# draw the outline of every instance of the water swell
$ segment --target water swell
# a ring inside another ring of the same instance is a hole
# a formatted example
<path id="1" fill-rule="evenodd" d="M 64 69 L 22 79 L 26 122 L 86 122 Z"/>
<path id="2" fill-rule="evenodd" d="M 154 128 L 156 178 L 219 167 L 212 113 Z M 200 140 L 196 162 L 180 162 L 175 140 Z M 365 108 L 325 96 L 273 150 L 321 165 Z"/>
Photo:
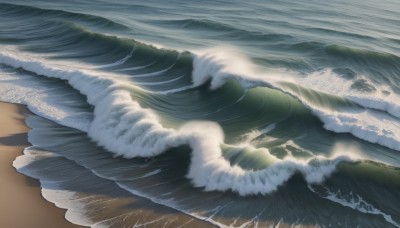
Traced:
<path id="1" fill-rule="evenodd" d="M 170 28 L 175 28 L 178 26 L 194 32 L 204 31 L 210 35 L 215 33 L 218 37 L 222 36 L 229 40 L 242 40 L 244 39 L 248 41 L 252 40 L 256 41 L 271 42 L 278 42 L 283 43 L 284 41 L 293 40 L 294 38 L 293 36 L 285 34 L 271 33 L 266 33 L 259 31 L 254 31 L 248 30 L 232 25 L 205 19 L 206 20 L 192 19 L 183 19 L 179 20 L 159 21 L 151 21 L 151 22 L 162 26 L 166 26 Z"/>
<path id="2" fill-rule="evenodd" d="M 194 61 L 193 80 L 195 85 L 199 85 L 210 80 L 210 89 L 216 89 L 220 87 L 229 80 L 237 80 L 244 88 L 263 87 L 268 87 L 280 90 L 295 97 L 308 108 L 323 122 L 326 129 L 336 132 L 348 132 L 361 139 L 382 145 L 395 150 L 400 150 L 400 135 L 397 130 L 400 125 L 399 116 L 399 107 L 395 101 L 399 97 L 394 92 L 390 99 L 377 97 L 362 93 L 349 93 L 349 85 L 347 90 L 337 92 L 336 88 L 343 88 L 331 83 L 337 76 L 330 74 L 329 77 L 322 77 L 325 72 L 332 73 L 329 70 L 318 73 L 311 74 L 305 77 L 293 75 L 293 73 L 288 71 L 267 73 L 260 71 L 257 67 L 244 57 L 239 57 L 237 53 L 229 53 L 231 50 L 223 48 L 218 50 L 212 49 L 208 51 L 198 52 L 195 56 Z M 301 85 L 310 86 L 309 89 Z M 344 80 L 342 80 L 343 84 L 348 83 Z M 323 81 L 323 84 L 317 83 Z M 285 79 L 282 78 L 286 75 Z"/>
<path id="3" fill-rule="evenodd" d="M 382 53 L 374 51 L 362 49 L 353 48 L 337 45 L 330 45 L 325 48 L 325 50 L 328 54 L 333 56 L 345 59 L 347 61 L 351 61 L 360 63 L 365 66 L 371 65 L 371 64 L 384 66 L 399 70 L 400 57 L 396 55 L 388 53 Z"/>
<path id="4" fill-rule="evenodd" d="M 323 209 L 333 205 L 328 200 L 320 200 L 321 195 L 308 192 L 305 201 L 301 201 L 304 197 L 302 190 L 307 190 L 307 185 L 298 175 L 281 188 L 279 193 L 260 197 L 238 197 L 234 194 L 213 192 L 205 192 L 190 186 L 184 175 L 186 172 L 190 155 L 188 148 L 181 151 L 175 149 L 152 159 L 139 158 L 133 159 L 117 158 L 99 147 L 82 132 L 64 127 L 42 118 L 36 116 L 32 116 L 27 119 L 27 124 L 33 129 L 29 134 L 29 141 L 47 151 L 53 151 L 59 158 L 41 162 L 41 157 L 48 155 L 39 151 L 34 154 L 28 153 L 36 148 L 30 148 L 25 151 L 26 156 L 20 158 L 13 164 L 28 175 L 44 180 L 45 195 L 53 202 L 60 206 L 69 208 L 68 217 L 76 223 L 92 224 L 100 219 L 109 218 L 110 215 L 92 217 L 91 214 L 103 215 L 104 210 L 98 211 L 95 206 L 102 203 L 103 197 L 96 198 L 86 197 L 85 191 L 77 190 L 77 194 L 68 194 L 63 198 L 63 189 L 70 189 L 66 175 L 62 175 L 63 171 L 70 169 L 74 172 L 67 172 L 70 177 L 76 173 L 82 175 L 74 181 L 79 183 L 72 186 L 80 186 L 81 182 L 87 191 L 92 194 L 91 185 L 102 189 L 101 193 L 106 196 L 111 192 L 115 197 L 112 202 L 118 202 L 121 196 L 131 199 L 132 197 L 113 187 L 114 183 L 134 194 L 148 198 L 157 203 L 165 205 L 218 225 L 223 226 L 231 224 L 236 227 L 253 221 L 261 224 L 268 223 L 268 216 L 278 211 L 287 214 L 289 208 L 295 211 L 293 215 L 308 217 L 303 222 L 296 221 L 300 224 L 316 223 L 322 225 L 337 221 L 342 222 L 347 214 L 365 219 L 363 213 L 356 209 L 352 211 L 341 206 L 338 212 L 339 220 L 329 216 L 331 212 L 325 212 L 330 221 L 315 219 L 315 212 L 310 214 L 305 208 L 312 208 L 311 212 L 317 210 L 318 216 L 322 213 L 319 208 Z M 362 170 L 356 166 L 366 164 L 361 162 L 356 164 L 342 165 L 332 178 L 327 179 L 328 182 L 333 181 L 346 182 L 335 186 L 346 188 L 355 189 L 351 184 L 358 185 L 367 175 L 350 183 L 350 187 L 347 181 Z M 381 212 L 392 217 L 394 221 L 398 220 L 395 212 L 387 209 L 387 204 L 383 200 L 382 204 L 372 204 L 376 208 L 384 208 Z M 70 165 L 53 166 L 65 157 L 76 165 L 84 167 L 84 169 L 78 167 L 71 169 Z M 398 172 L 387 178 L 390 188 L 398 186 L 398 181 L 392 185 Z M 133 222 L 119 217 L 123 211 L 118 210 L 115 220 L 125 224 Z M 268 201 L 274 198 L 277 205 L 273 210 L 266 209 L 264 205 L 269 205 Z M 376 224 L 387 225 L 384 219 L 378 214 L 370 213 L 377 219 Z M 249 139 L 256 137 L 260 133 L 273 130 L 273 125 L 259 132 L 252 134 Z M 243 214 L 243 210 L 234 210 L 244 205 L 250 205 L 248 214 Z M 295 196 L 301 203 L 298 208 L 293 209 L 292 201 Z M 392 204 L 398 200 L 397 193 L 393 191 Z M 64 180 L 58 181 L 59 187 L 50 185 L 52 180 Z M 86 174 L 91 172 L 100 178 L 94 177 L 86 178 Z M 356 219 L 348 223 L 355 224 L 360 224 L 362 220 Z M 352 171 L 347 174 L 343 167 L 349 167 Z M 377 175 L 372 171 L 376 179 L 381 180 L 381 174 Z M 390 197 L 379 191 L 377 195 L 384 197 Z M 108 204 L 107 208 L 114 209 L 114 204 Z M 293 183 L 293 179 L 299 179 L 302 181 Z M 338 178 L 339 174 L 349 178 Z M 281 219 L 285 222 L 290 222 L 290 219 Z M 325 186 L 323 185 L 311 185 L 315 187 Z M 66 134 L 69 140 L 65 141 Z M 385 168 L 383 173 L 388 174 Z M 61 178 L 56 177 L 61 174 Z"/>
<path id="5" fill-rule="evenodd" d="M 69 26 L 60 25 L 73 30 L 71 37 L 64 38 L 66 43 L 60 42 L 58 36 L 53 40 L 62 50 L 79 40 L 75 49 L 94 40 L 96 44 L 88 46 L 87 50 L 93 50 L 105 43 L 106 49 L 100 51 L 112 50 L 116 53 L 125 52 L 112 60 L 108 59 L 106 63 L 95 61 L 96 65 L 92 67 L 83 67 L 75 66 L 72 70 L 65 66 L 17 51 L 4 49 L 0 56 L 1 63 L 49 77 L 53 77 L 67 81 L 73 87 L 87 97 L 88 103 L 94 106 L 94 117 L 89 128 L 80 128 L 99 144 L 117 155 L 127 158 L 157 156 L 169 149 L 188 144 L 192 149 L 191 165 L 187 177 L 191 179 L 195 186 L 203 187 L 207 190 L 233 191 L 242 195 L 257 194 L 266 194 L 274 191 L 296 173 L 301 173 L 309 183 L 319 183 L 332 173 L 339 162 L 349 162 L 357 160 L 349 155 L 336 155 L 329 157 L 314 157 L 304 160 L 297 160 L 290 157 L 277 158 L 266 149 L 262 149 L 270 165 L 262 170 L 248 170 L 238 165 L 232 165 L 223 155 L 221 145 L 225 144 L 224 135 L 219 125 L 211 122 L 187 123 L 179 128 L 165 128 L 153 110 L 143 107 L 132 97 L 132 91 L 142 91 L 143 93 L 160 92 L 165 94 L 192 89 L 209 83 L 211 89 L 216 90 L 231 80 L 236 80 L 243 88 L 266 87 L 279 90 L 295 97 L 324 122 L 325 128 L 338 132 L 348 132 L 362 139 L 373 142 L 398 150 L 400 138 L 396 125 L 389 126 L 381 124 L 388 120 L 391 124 L 399 121 L 389 114 L 397 114 L 397 109 L 384 109 L 390 105 L 369 105 L 364 102 L 356 102 L 360 107 L 343 98 L 300 86 L 292 81 L 282 79 L 282 72 L 265 73 L 244 56 L 227 48 L 218 48 L 204 51 L 184 52 L 180 53 L 172 50 L 160 49 L 134 41 L 93 33 L 73 24 Z M 367 109 L 371 107 L 389 112 L 383 113 Z M 169 90 L 164 82 L 168 82 L 173 87 Z M 127 81 L 145 88 L 130 85 Z M 68 59 L 74 59 L 78 56 L 72 55 Z"/>
<path id="6" fill-rule="evenodd" d="M 6 3 L 0 3 L 0 16 L 14 17 L 18 19 L 26 20 L 26 16 L 32 19 L 44 18 L 47 20 L 56 20 L 69 21 L 77 23 L 81 23 L 97 27 L 104 29 L 115 30 L 124 30 L 128 29 L 128 27 L 103 17 L 88 14 L 76 13 L 62 10 L 46 9 L 31 6 L 14 4 Z"/>
<path id="7" fill-rule="evenodd" d="M 123 90 L 127 86 L 107 76 L 99 76 L 86 70 L 70 70 L 57 66 L 53 66 L 50 62 L 27 59 L 27 56 L 10 52 L 6 53 L 2 52 L 1 57 L 1 62 L 16 68 L 20 67 L 37 74 L 67 80 L 71 86 L 78 90 L 87 97 L 88 103 L 94 106 L 94 118 L 89 129 L 81 129 L 88 132 L 89 136 L 99 144 L 115 154 L 128 158 L 139 157 L 150 157 L 158 155 L 171 148 L 189 144 L 192 149 L 191 165 L 187 177 L 191 179 L 195 186 L 203 187 L 207 190 L 233 191 L 242 195 L 257 194 L 267 194 L 275 190 L 297 172 L 301 172 L 309 183 L 318 183 L 322 181 L 334 171 L 337 164 L 344 161 L 350 162 L 355 160 L 347 156 L 339 155 L 329 158 L 318 157 L 302 161 L 289 158 L 279 159 L 269 153 L 267 149 L 264 150 L 273 164 L 265 169 L 256 171 L 246 170 L 238 166 L 232 166 L 222 155 L 221 146 L 224 142 L 223 132 L 217 124 L 211 122 L 189 123 L 177 130 L 164 128 L 160 123 L 157 116 L 150 110 L 141 107 L 131 96 L 129 91 Z"/>
<path id="8" fill-rule="evenodd" d="M 130 39 L 93 32 L 87 28 L 75 23 L 62 21 L 51 21 L 45 20 L 35 25 L 34 29 L 36 28 L 42 32 L 36 32 L 31 30 L 17 31 L 7 31 L 10 35 L 16 32 L 22 32 L 18 39 L 22 42 L 29 42 L 29 45 L 25 45 L 22 49 L 37 53 L 45 53 L 48 58 L 62 60 L 77 61 L 84 63 L 79 65 L 83 68 L 94 69 L 101 69 L 102 71 L 115 72 L 115 77 L 125 77 L 147 89 L 160 92 L 164 90 L 170 90 L 190 85 L 190 74 L 192 70 L 191 62 L 192 58 L 190 52 L 178 52 L 173 50 L 161 49 Z M 166 83 L 160 87 L 161 83 Z"/>
<path id="9" fill-rule="evenodd" d="M 0 2 L 0 94 L 3 101 L 26 104 L 37 115 L 27 118 L 26 123 L 31 129 L 27 138 L 33 144 L 12 164 L 22 173 L 41 180 L 43 197 L 57 205 L 67 209 L 66 218 L 74 223 L 91 226 L 175 226 L 176 211 L 170 214 L 163 209 L 148 212 L 146 204 L 132 204 L 140 196 L 221 227 L 268 226 L 399 226 L 398 208 L 399 194 L 400 109 L 399 58 L 395 10 L 386 10 L 391 4 L 378 2 L 363 6 L 350 2 L 345 7 L 333 1 L 325 4 L 285 2 L 270 4 L 250 2 L 227 5 L 223 2 L 182 4 L 171 2 L 122 3 L 80 4 L 41 1 L 34 4 L 16 0 L 19 5 Z"/>

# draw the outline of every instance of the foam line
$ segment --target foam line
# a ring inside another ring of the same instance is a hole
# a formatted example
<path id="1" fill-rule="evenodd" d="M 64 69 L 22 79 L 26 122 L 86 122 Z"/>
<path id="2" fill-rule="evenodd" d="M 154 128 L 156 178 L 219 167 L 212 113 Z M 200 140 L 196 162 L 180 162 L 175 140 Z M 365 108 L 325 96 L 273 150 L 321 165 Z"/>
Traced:
<path id="1" fill-rule="evenodd" d="M 133 100 L 129 91 L 123 89 L 124 85 L 120 82 L 104 75 L 99 75 L 93 72 L 85 70 L 72 70 L 59 66 L 55 66 L 51 62 L 37 58 L 33 59 L 14 51 L 2 51 L 0 55 L 0 62 L 18 68 L 22 68 L 40 75 L 66 80 L 69 84 L 87 97 L 88 103 L 94 106 L 94 117 L 87 134 L 100 145 L 112 152 L 125 158 L 142 157 L 150 157 L 158 155 L 171 148 L 183 145 L 189 145 L 192 149 L 191 163 L 187 177 L 191 179 L 195 186 L 202 187 L 209 191 L 215 190 L 224 191 L 234 191 L 241 195 L 262 194 L 267 194 L 275 190 L 297 172 L 302 173 L 308 183 L 320 183 L 334 171 L 337 164 L 341 162 L 350 162 L 354 160 L 348 156 L 337 156 L 329 158 L 316 157 L 305 161 L 295 160 L 291 158 L 279 159 L 270 154 L 267 149 L 263 149 L 273 164 L 265 169 L 256 171 L 244 169 L 238 166 L 231 166 L 229 162 L 223 158 L 220 145 L 224 143 L 224 135 L 219 125 L 212 122 L 194 122 L 188 123 L 178 130 L 164 128 L 160 123 L 157 116 L 149 109 L 142 108 L 139 103 Z"/>
<path id="2" fill-rule="evenodd" d="M 314 79 L 320 76 L 310 75 L 310 79 L 295 79 L 301 76 L 291 77 L 289 72 L 280 73 L 278 72 L 272 72 L 267 74 L 259 69 L 246 58 L 228 48 L 216 48 L 208 50 L 194 53 L 194 67 L 192 75 L 193 84 L 198 86 L 210 80 L 211 82 L 210 88 L 215 89 L 219 88 L 228 80 L 236 80 L 245 88 L 266 87 L 277 89 L 296 98 L 324 123 L 324 127 L 328 130 L 340 133 L 350 133 L 356 137 L 369 142 L 376 143 L 389 148 L 400 151 L 400 119 L 398 118 L 400 114 L 400 107 L 397 103 L 398 95 L 391 95 L 391 99 L 387 100 L 383 98 L 375 99 L 365 95 L 356 97 L 354 94 L 350 96 L 340 97 L 340 95 L 346 95 L 347 88 L 343 93 L 330 88 L 342 87 L 330 82 L 331 78 L 335 78 L 334 74 L 324 78 L 324 83 L 315 83 Z M 339 99 L 347 99 L 362 106 L 345 107 L 333 109 L 314 102 L 311 98 L 302 94 L 302 91 L 307 92 L 313 92 L 322 96 L 329 96 Z M 298 86 L 298 83 L 311 86 L 311 88 L 320 89 L 331 94 L 322 93 L 309 88 Z M 311 85 L 313 81 L 314 86 Z"/>
<path id="3" fill-rule="evenodd" d="M 325 69 L 321 71 L 315 72 L 304 77 L 297 79 L 301 84 L 319 91 L 323 91 L 330 94 L 334 94 L 346 98 L 363 107 L 373 109 L 384 111 L 395 117 L 400 118 L 400 106 L 399 104 L 400 96 L 394 92 L 387 86 L 383 86 L 377 85 L 364 76 L 360 75 L 355 79 L 351 80 L 347 80 L 339 76 L 331 69 Z M 368 89 L 368 93 L 362 90 L 352 89 L 356 82 L 362 83 Z"/>
<path id="4" fill-rule="evenodd" d="M 351 192 L 350 191 L 349 197 L 350 195 L 350 199 L 345 199 L 342 195 L 341 191 L 339 190 L 336 192 L 332 192 L 328 190 L 330 189 L 324 188 L 327 192 L 326 196 L 320 196 L 323 198 L 327 199 L 331 201 L 339 204 L 343 206 L 348 207 L 366 214 L 370 214 L 379 215 L 383 217 L 386 221 L 397 227 L 400 227 L 400 224 L 396 223 L 392 218 L 391 216 L 383 212 L 376 208 L 372 205 L 368 203 L 364 200 L 358 195 Z M 309 184 L 308 188 L 313 192 L 318 194 Z"/>

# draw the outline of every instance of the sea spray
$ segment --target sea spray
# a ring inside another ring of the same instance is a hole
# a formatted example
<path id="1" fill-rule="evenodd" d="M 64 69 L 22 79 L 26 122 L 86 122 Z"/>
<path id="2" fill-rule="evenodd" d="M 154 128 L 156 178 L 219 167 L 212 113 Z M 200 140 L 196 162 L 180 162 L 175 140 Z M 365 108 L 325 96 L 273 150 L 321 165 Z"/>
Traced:
<path id="1" fill-rule="evenodd" d="M 382 103 L 382 99 L 372 99 L 368 97 L 360 97 L 348 96 L 349 101 L 344 100 L 343 107 L 330 103 L 329 99 L 323 97 L 337 97 L 338 100 L 346 99 L 339 96 L 332 90 L 332 94 L 315 91 L 311 88 L 307 88 L 296 84 L 294 80 L 294 76 L 287 72 L 288 76 L 286 78 L 278 72 L 266 73 L 260 74 L 258 69 L 245 58 L 241 59 L 236 57 L 231 58 L 229 52 L 224 54 L 227 49 L 209 49 L 211 50 L 196 53 L 193 62 L 194 68 L 192 76 L 194 85 L 198 85 L 211 79 L 211 89 L 216 89 L 220 87 L 228 80 L 237 80 L 244 88 L 265 87 L 276 89 L 289 94 L 293 96 L 301 102 L 308 108 L 324 123 L 324 127 L 328 130 L 340 133 L 350 133 L 359 138 L 373 143 L 377 143 L 392 149 L 400 151 L 400 132 L 397 130 L 400 125 L 400 120 L 397 118 L 399 106 L 395 104 L 393 99 Z M 315 100 L 311 97 L 306 96 L 310 93 L 313 94 L 318 94 L 319 98 Z M 244 71 L 237 71 L 238 67 Z M 374 109 L 379 109 L 387 112 L 383 112 Z M 331 106 L 336 106 L 333 110 Z M 353 100 L 354 104 L 350 104 Z"/>
<path id="2" fill-rule="evenodd" d="M 334 171 L 337 164 L 343 161 L 348 162 L 353 160 L 347 156 L 342 156 L 331 158 L 315 158 L 304 162 L 291 159 L 278 159 L 268 168 L 256 171 L 243 169 L 238 166 L 233 166 L 223 157 L 220 145 L 223 141 L 222 132 L 216 123 L 188 123 L 190 127 L 184 127 L 180 131 L 164 128 L 160 123 L 157 116 L 149 109 L 142 108 L 137 102 L 133 100 L 128 91 L 123 89 L 119 82 L 105 76 L 99 76 L 87 70 L 68 70 L 58 66 L 52 66 L 50 62 L 41 61 L 37 58 L 34 60 L 24 55 L 18 54 L 18 59 L 15 52 L 3 52 L 0 57 L 1 62 L 15 67 L 19 67 L 37 74 L 67 80 L 71 86 L 78 90 L 87 97 L 88 102 L 95 107 L 93 121 L 88 131 L 89 136 L 99 144 L 115 154 L 128 158 L 139 157 L 152 157 L 164 153 L 167 149 L 188 144 L 193 148 L 190 169 L 188 176 L 196 186 L 203 187 L 207 190 L 233 191 L 242 195 L 257 194 L 268 194 L 275 190 L 297 172 L 301 172 L 309 183 L 317 183 L 322 181 Z M 269 153 L 266 148 L 265 153 Z"/>

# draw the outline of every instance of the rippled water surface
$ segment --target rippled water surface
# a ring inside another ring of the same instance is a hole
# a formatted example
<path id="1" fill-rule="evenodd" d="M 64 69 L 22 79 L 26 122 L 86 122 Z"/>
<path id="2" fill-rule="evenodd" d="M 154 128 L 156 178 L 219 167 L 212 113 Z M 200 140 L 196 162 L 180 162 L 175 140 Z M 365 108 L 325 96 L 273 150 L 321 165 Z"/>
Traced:
<path id="1" fill-rule="evenodd" d="M 71 222 L 83 225 L 117 227 L 138 225 L 153 226 L 178 226 L 167 208 L 157 217 L 143 209 L 147 204 L 134 204 L 134 197 L 140 196 L 218 226 L 247 227 L 277 225 L 368 227 L 400 227 L 400 221 L 400 31 L 400 2 L 385 0 L 316 2 L 311 0 L 301 1 L 114 1 L 8 1 L 0 0 L 0 97 L 2 101 L 26 104 L 37 116 L 28 118 L 27 123 L 32 129 L 28 136 L 32 145 L 13 164 L 22 173 L 40 179 L 45 198 L 68 210 L 66 217 Z"/>

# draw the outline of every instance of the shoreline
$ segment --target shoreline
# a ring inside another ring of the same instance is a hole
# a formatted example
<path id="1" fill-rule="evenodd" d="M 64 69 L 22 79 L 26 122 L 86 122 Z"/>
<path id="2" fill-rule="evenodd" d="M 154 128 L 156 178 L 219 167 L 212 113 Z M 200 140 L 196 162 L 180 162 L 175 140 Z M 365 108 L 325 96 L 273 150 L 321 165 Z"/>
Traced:
<path id="1" fill-rule="evenodd" d="M 30 145 L 27 138 L 27 133 L 29 129 L 25 124 L 25 119 L 28 115 L 32 114 L 24 105 L 0 102 L 0 177 L 1 181 L 0 194 L 0 227 L 36 228 L 51 227 L 67 228 L 84 227 L 71 223 L 65 219 L 66 209 L 62 209 L 57 207 L 52 203 L 45 200 L 41 194 L 40 182 L 36 179 L 29 177 L 17 172 L 12 165 L 15 158 L 23 154 L 23 150 Z"/>
<path id="2" fill-rule="evenodd" d="M 37 228 L 51 227 L 64 228 L 86 227 L 69 222 L 65 217 L 66 209 L 58 208 L 52 203 L 43 198 L 41 194 L 41 188 L 39 180 L 24 175 L 20 173 L 14 168 L 12 164 L 16 157 L 23 155 L 23 150 L 27 147 L 32 145 L 28 141 L 28 137 L 27 132 L 31 129 L 26 126 L 25 121 L 26 117 L 33 114 L 27 109 L 25 105 L 10 103 L 0 102 L 0 177 L 2 181 L 0 191 L 0 227 Z M 184 213 L 172 208 L 152 202 L 148 199 L 132 194 L 131 198 L 139 205 L 146 205 L 146 209 L 141 208 L 141 210 L 155 219 L 162 214 L 169 216 L 173 221 L 172 225 L 179 225 L 183 227 L 215 227 L 216 225 Z"/>

